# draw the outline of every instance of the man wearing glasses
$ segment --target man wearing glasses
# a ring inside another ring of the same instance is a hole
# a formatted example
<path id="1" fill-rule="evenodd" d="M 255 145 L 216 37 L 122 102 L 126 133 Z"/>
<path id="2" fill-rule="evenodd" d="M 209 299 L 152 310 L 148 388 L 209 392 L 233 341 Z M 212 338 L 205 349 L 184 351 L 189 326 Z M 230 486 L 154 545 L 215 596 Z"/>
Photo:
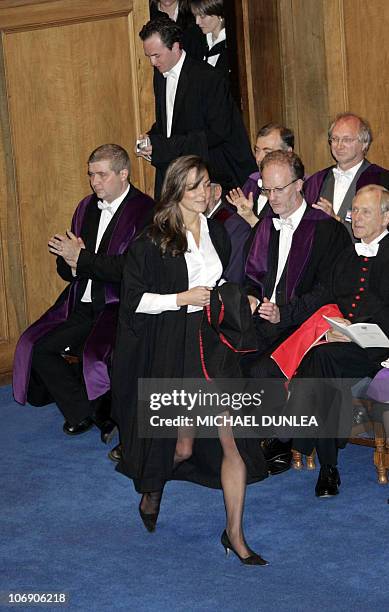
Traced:
<path id="1" fill-rule="evenodd" d="M 335 118 L 330 125 L 328 132 L 328 139 L 331 149 L 331 153 L 337 164 L 319 171 L 306 180 L 304 187 L 304 192 L 307 203 L 318 209 L 322 210 L 336 219 L 345 223 L 351 234 L 351 210 L 352 200 L 357 190 L 369 184 L 378 184 L 389 188 L 389 171 L 375 164 L 371 164 L 365 157 L 372 141 L 372 134 L 370 126 L 367 121 L 358 116 L 351 113 L 341 113 Z"/>
<path id="2" fill-rule="evenodd" d="M 243 358 L 242 365 L 245 375 L 255 378 L 283 377 L 282 372 L 270 357 L 275 348 L 322 305 L 322 297 L 329 280 L 329 273 L 336 258 L 351 241 L 345 227 L 323 211 L 308 206 L 302 195 L 304 167 L 300 158 L 292 152 L 276 151 L 267 154 L 262 161 L 260 167 L 263 183 L 261 191 L 268 198 L 270 209 L 253 232 L 245 264 L 246 288 L 252 311 L 258 314 L 255 318 L 258 349 L 256 353 Z M 271 473 L 278 473 L 290 467 L 290 444 L 270 439 L 265 444 L 264 450 Z"/>

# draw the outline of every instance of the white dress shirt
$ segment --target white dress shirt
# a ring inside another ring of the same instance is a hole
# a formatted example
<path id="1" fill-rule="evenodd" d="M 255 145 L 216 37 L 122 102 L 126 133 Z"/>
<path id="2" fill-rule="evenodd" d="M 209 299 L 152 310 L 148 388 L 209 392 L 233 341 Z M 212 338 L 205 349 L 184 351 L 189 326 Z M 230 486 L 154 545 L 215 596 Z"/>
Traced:
<path id="1" fill-rule="evenodd" d="M 223 271 L 221 262 L 209 235 L 209 230 L 206 218 L 202 213 L 200 216 L 200 235 L 199 248 L 197 246 L 192 233 L 188 230 L 186 233 L 188 244 L 188 249 L 184 256 L 188 271 L 188 290 L 198 286 L 214 287 L 221 277 Z M 170 311 L 178 310 L 181 308 L 177 304 L 177 294 L 164 294 L 166 295 L 144 292 L 136 310 L 137 313 L 154 314 L 159 314 L 165 311 Z M 190 305 L 186 308 L 188 313 L 202 310 L 202 306 L 196 306 Z"/>
<path id="2" fill-rule="evenodd" d="M 167 129 L 167 137 L 169 138 L 171 134 L 172 123 L 175 99 L 178 83 L 182 67 L 186 56 L 186 53 L 183 49 L 180 59 L 170 71 L 163 73 L 163 75 L 166 79 L 166 107 Z"/>
<path id="3" fill-rule="evenodd" d="M 101 212 L 96 240 L 95 253 L 97 253 L 100 244 L 103 236 L 107 228 L 115 213 L 127 195 L 131 186 L 129 184 L 124 193 L 110 203 L 103 201 L 103 205 L 108 205 Z M 91 287 L 92 281 L 89 279 L 84 293 L 81 299 L 82 302 L 92 302 L 91 293 Z"/>
<path id="4" fill-rule="evenodd" d="M 356 174 L 363 162 L 363 160 L 346 171 L 341 170 L 339 167 L 333 168 L 333 172 L 335 181 L 334 185 L 333 208 L 335 214 L 337 214 L 342 204 L 344 198 Z"/>
<path id="5" fill-rule="evenodd" d="M 278 253 L 278 263 L 275 283 L 270 301 L 276 304 L 276 289 L 283 272 L 286 262 L 288 258 L 292 242 L 294 232 L 297 228 L 303 216 L 307 206 L 307 205 L 305 199 L 297 210 L 285 219 L 273 219 L 273 225 L 280 225 L 280 230 Z"/>
<path id="6" fill-rule="evenodd" d="M 211 50 L 213 46 L 225 40 L 226 40 L 226 32 L 224 27 L 219 33 L 218 37 L 214 40 L 212 38 L 212 33 L 207 33 L 206 36 L 209 51 L 210 50 Z M 216 54 L 206 58 L 208 63 L 214 67 L 215 67 L 217 62 L 220 55 L 221 54 Z"/>
<path id="7" fill-rule="evenodd" d="M 261 212 L 268 200 L 268 198 L 264 195 L 260 194 L 258 197 L 256 205 L 256 211 L 255 211 L 257 215 Z M 259 188 L 261 189 L 263 185 L 263 181 L 260 177 L 257 182 Z"/>

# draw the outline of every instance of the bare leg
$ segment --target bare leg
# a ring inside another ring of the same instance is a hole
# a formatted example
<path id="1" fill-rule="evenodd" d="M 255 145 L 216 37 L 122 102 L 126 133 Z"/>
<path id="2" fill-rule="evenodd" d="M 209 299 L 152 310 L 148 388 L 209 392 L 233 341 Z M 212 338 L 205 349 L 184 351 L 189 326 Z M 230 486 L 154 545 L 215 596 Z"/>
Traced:
<path id="1" fill-rule="evenodd" d="M 219 434 L 220 440 L 223 450 L 223 456 L 221 470 L 221 479 L 223 491 L 227 522 L 226 531 L 232 545 L 237 553 L 244 558 L 250 556 L 252 553 L 246 544 L 243 532 L 242 521 L 246 488 L 246 467 L 239 453 L 230 428 L 219 428 Z"/>
<path id="2" fill-rule="evenodd" d="M 191 427 L 178 427 L 178 434 L 174 458 L 174 468 L 183 461 L 189 459 L 192 454 L 193 444 L 195 433 L 195 428 Z"/>

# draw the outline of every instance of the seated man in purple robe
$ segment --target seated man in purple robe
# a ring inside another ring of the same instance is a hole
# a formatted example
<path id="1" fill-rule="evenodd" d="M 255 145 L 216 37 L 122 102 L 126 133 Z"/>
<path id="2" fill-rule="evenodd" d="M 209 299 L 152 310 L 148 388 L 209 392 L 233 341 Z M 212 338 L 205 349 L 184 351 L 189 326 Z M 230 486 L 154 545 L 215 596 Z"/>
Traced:
<path id="1" fill-rule="evenodd" d="M 238 214 L 252 227 L 256 225 L 259 219 L 266 215 L 269 209 L 269 204 L 267 204 L 267 197 L 261 193 L 262 181 L 260 170 L 260 165 L 266 154 L 271 152 L 280 150 L 285 151 L 293 151 L 294 145 L 294 135 L 293 131 L 286 127 L 275 123 L 268 123 L 261 128 L 258 132 L 254 149 L 255 159 L 259 170 L 250 175 L 241 189 L 238 188 L 233 190 L 229 193 L 229 199 L 230 203 L 237 207 Z"/>
<path id="2" fill-rule="evenodd" d="M 372 141 L 372 134 L 370 126 L 367 121 L 352 113 L 341 113 L 331 123 L 328 130 L 328 140 L 332 156 L 337 163 L 314 174 L 307 179 L 304 185 L 304 193 L 307 203 L 331 215 L 339 221 L 344 222 L 351 236 L 351 208 L 353 197 L 360 188 L 369 184 L 377 184 L 389 188 L 389 171 L 375 164 L 370 163 L 366 158 L 367 153 Z"/>
<path id="3" fill-rule="evenodd" d="M 23 333 L 16 348 L 13 373 L 14 398 L 21 404 L 44 405 L 54 401 L 65 418 L 63 429 L 66 434 L 73 435 L 81 434 L 92 427 L 97 398 L 104 396 L 110 389 L 109 369 L 111 352 L 115 337 L 121 278 L 127 249 L 134 238 L 151 218 L 154 201 L 130 184 L 130 162 L 128 154 L 120 145 L 106 144 L 94 149 L 88 160 L 88 173 L 93 194 L 87 196 L 78 204 L 73 217 L 71 231 L 56 234 L 49 241 L 49 251 L 57 256 L 57 271 L 61 278 L 69 283 L 54 305 Z M 82 376 L 61 356 L 70 348 L 82 356 Z M 112 433 L 113 423 L 103 423 L 102 440 L 106 442 L 104 429 Z"/>
<path id="4" fill-rule="evenodd" d="M 336 258 L 350 242 L 350 238 L 344 226 L 325 213 L 308 206 L 302 195 L 304 168 L 301 160 L 294 152 L 276 151 L 267 154 L 262 161 L 260 167 L 263 183 L 262 192 L 268 199 L 270 206 L 269 211 L 256 226 L 247 245 L 248 253 L 245 266 L 246 280 L 246 289 L 250 302 L 259 315 L 254 317 L 257 335 L 258 352 L 243 358 L 242 367 L 245 375 L 256 378 L 283 377 L 281 371 L 269 357 L 278 345 L 315 312 L 321 303 L 323 292 L 329 280 L 329 273 Z M 290 443 L 283 445 L 277 440 L 268 439 L 265 444 L 264 449 L 270 473 L 278 473 L 290 467 L 291 447 Z"/>

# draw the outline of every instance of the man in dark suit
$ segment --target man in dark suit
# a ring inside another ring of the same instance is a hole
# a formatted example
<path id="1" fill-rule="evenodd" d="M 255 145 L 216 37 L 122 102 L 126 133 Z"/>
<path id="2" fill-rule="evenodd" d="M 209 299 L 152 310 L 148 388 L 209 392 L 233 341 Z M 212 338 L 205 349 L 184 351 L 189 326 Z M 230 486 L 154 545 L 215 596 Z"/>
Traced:
<path id="1" fill-rule="evenodd" d="M 155 197 L 159 196 L 164 176 L 169 163 L 178 157 L 189 154 L 196 154 L 203 158 L 209 166 L 211 180 L 220 183 L 224 190 L 243 184 L 246 178 L 255 168 L 255 163 L 242 119 L 237 107 L 232 98 L 226 79 L 216 70 L 205 62 L 199 62 L 189 57 L 182 48 L 182 31 L 172 20 L 160 18 L 147 23 L 140 32 L 145 54 L 154 68 L 154 85 L 156 121 L 148 133 L 151 143 L 139 152 L 156 167 Z"/>
<path id="2" fill-rule="evenodd" d="M 352 202 L 352 228 L 356 239 L 361 241 L 345 249 L 334 264 L 328 293 L 324 296 L 323 303 L 336 303 L 344 318 L 339 321 L 346 325 L 365 321 L 378 324 L 384 333 L 389 337 L 389 284 L 385 272 L 389 266 L 389 192 L 380 186 L 370 185 L 359 190 Z M 311 349 L 301 363 L 289 389 L 291 393 L 288 405 L 291 413 L 309 414 L 312 406 L 316 413 L 328 419 L 329 414 L 336 415 L 336 423 L 343 410 L 351 412 L 351 393 L 349 388 L 340 390 L 336 379 L 358 379 L 374 376 L 381 367 L 381 362 L 387 357 L 388 349 L 379 346 L 363 348 L 338 331 L 331 329 L 327 335 L 327 342 Z M 338 447 L 344 446 L 348 437 L 343 440 L 335 439 L 336 431 L 321 431 L 327 436 L 314 439 L 295 439 L 292 444 L 296 450 L 309 454 L 316 448 L 321 467 L 315 491 L 318 497 L 336 496 L 340 482 L 337 466 Z M 299 384 L 300 377 L 306 380 Z M 312 379 L 312 385 L 306 385 Z"/>
<path id="3" fill-rule="evenodd" d="M 294 152 L 276 151 L 265 155 L 260 167 L 263 183 L 262 191 L 268 199 L 271 208 L 266 216 L 257 224 L 249 245 L 245 268 L 246 276 L 246 288 L 253 311 L 259 315 L 255 317 L 258 349 L 257 353 L 243 358 L 242 367 L 245 374 L 254 378 L 283 377 L 281 371 L 270 357 L 275 348 L 315 311 L 321 304 L 323 292 L 329 281 L 329 272 L 337 256 L 349 243 L 350 239 L 344 226 L 322 211 L 314 209 L 307 205 L 302 195 L 304 167 L 299 157 Z M 266 442 L 264 448 L 269 464 L 269 470 L 274 474 L 290 467 L 290 443 L 284 445 L 274 440 Z"/>
<path id="4" fill-rule="evenodd" d="M 370 126 L 367 121 L 352 113 L 341 113 L 331 122 L 328 132 L 328 139 L 331 149 L 331 153 L 337 164 L 326 168 L 314 174 L 305 181 L 304 188 L 304 195 L 307 203 L 325 212 L 340 221 L 344 222 L 351 235 L 351 205 L 356 192 L 362 187 L 369 184 L 377 184 L 389 188 L 389 171 L 375 164 L 370 163 L 366 158 L 372 139 L 372 134 Z"/>
<path id="5" fill-rule="evenodd" d="M 34 405 L 42 405 L 54 401 L 66 419 L 63 429 L 69 435 L 81 434 L 93 425 L 92 417 L 96 407 L 95 401 L 110 390 L 109 368 L 111 352 L 115 336 L 121 279 L 127 249 L 133 239 L 151 218 L 153 201 L 129 183 L 130 161 L 127 153 L 120 145 L 109 144 L 100 146 L 92 152 L 88 160 L 88 172 L 93 193 L 82 200 L 74 213 L 71 231 L 53 236 L 49 241 L 49 251 L 57 256 L 57 273 L 69 284 L 53 306 L 25 331 L 19 340 L 15 353 L 13 386 L 15 399 L 23 405 L 27 400 Z M 62 356 L 69 348 L 78 351 L 82 357 L 83 373 L 81 377 Z"/>

